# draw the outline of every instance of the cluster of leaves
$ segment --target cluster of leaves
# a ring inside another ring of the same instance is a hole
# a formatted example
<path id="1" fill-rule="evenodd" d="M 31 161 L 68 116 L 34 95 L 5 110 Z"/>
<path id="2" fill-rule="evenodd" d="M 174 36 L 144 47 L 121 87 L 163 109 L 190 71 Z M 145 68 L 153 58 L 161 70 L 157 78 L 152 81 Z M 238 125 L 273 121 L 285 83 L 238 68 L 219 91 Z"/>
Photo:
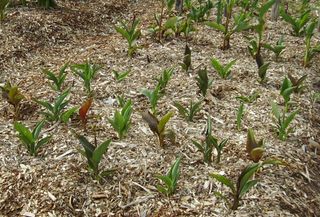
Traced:
<path id="1" fill-rule="evenodd" d="M 164 183 L 164 185 L 158 185 L 157 188 L 159 192 L 167 196 L 169 196 L 175 193 L 177 186 L 178 180 L 180 176 L 180 164 L 182 156 L 178 157 L 166 175 L 157 175 L 156 177 Z"/>
<path id="2" fill-rule="evenodd" d="M 201 109 L 202 100 L 195 103 L 192 101 L 191 101 L 188 108 L 185 108 L 184 106 L 177 102 L 174 103 L 174 105 L 178 110 L 180 115 L 186 119 L 188 121 L 192 122 L 194 117 Z"/>
<path id="3" fill-rule="evenodd" d="M 217 59 L 213 58 L 211 60 L 211 64 L 215 70 L 219 75 L 221 78 L 226 79 L 230 76 L 231 71 L 231 67 L 236 63 L 236 60 L 233 60 L 225 65 L 222 65 Z"/>
<path id="4" fill-rule="evenodd" d="M 283 36 L 281 36 L 274 46 L 270 44 L 266 43 L 263 43 L 262 46 L 267 49 L 271 51 L 275 54 L 275 56 L 276 62 L 279 58 L 279 57 L 284 51 L 286 47 L 285 43 L 284 45 L 284 40 Z"/>
<path id="5" fill-rule="evenodd" d="M 313 37 L 316 26 L 316 22 L 314 21 L 308 25 L 306 29 L 305 46 L 305 53 L 303 61 L 304 67 L 308 67 L 312 58 L 314 57 L 316 53 L 320 53 L 320 43 L 319 43 L 314 46 L 312 46 L 311 41 L 312 37 Z"/>
<path id="6" fill-rule="evenodd" d="M 161 76 L 158 79 L 157 77 L 158 85 L 156 86 L 159 86 L 159 91 L 163 94 L 165 93 L 165 89 L 168 83 L 172 77 L 174 70 L 173 68 L 167 68 L 169 69 L 164 69 L 162 72 Z"/>
<path id="7" fill-rule="evenodd" d="M 113 73 L 116 80 L 118 82 L 122 81 L 129 75 L 130 71 L 131 70 L 120 71 L 122 72 L 114 70 L 113 69 Z"/>
<path id="8" fill-rule="evenodd" d="M 45 120 L 38 122 L 32 131 L 31 131 L 25 126 L 21 123 L 17 122 L 14 123 L 14 129 L 18 132 L 18 136 L 22 143 L 27 149 L 27 150 L 32 156 L 36 156 L 40 148 L 44 145 L 48 143 L 52 136 L 47 136 L 43 138 L 39 138 L 41 131 L 43 127 L 46 122 L 45 123 Z"/>
<path id="9" fill-rule="evenodd" d="M 58 75 L 56 75 L 51 71 L 47 69 L 45 69 L 44 68 L 43 73 L 46 74 L 48 80 L 52 81 L 53 84 L 50 84 L 50 86 L 53 90 L 61 92 L 62 91 L 62 87 L 67 75 L 66 70 L 69 65 L 69 63 L 66 63 L 60 70 Z"/>
<path id="10" fill-rule="evenodd" d="M 223 175 L 216 173 L 214 173 L 210 174 L 211 177 L 220 183 L 224 185 L 230 189 L 231 191 L 232 202 L 225 196 L 221 193 L 219 192 L 215 192 L 217 196 L 219 196 L 224 199 L 232 210 L 236 210 L 239 206 L 240 201 L 247 192 L 258 183 L 258 180 L 254 179 L 252 179 L 253 175 L 261 168 L 266 165 L 279 165 L 284 163 L 280 161 L 273 159 L 268 159 L 261 163 L 254 163 L 249 165 L 244 168 L 238 178 L 236 183 L 232 180 Z"/>
<path id="11" fill-rule="evenodd" d="M 9 82 L 5 82 L 7 83 L 2 87 L 2 86 L 0 87 L 2 91 L 2 97 L 10 104 L 14 107 L 14 117 L 16 120 L 19 116 L 20 103 L 24 98 L 24 97 L 20 92 L 17 85 L 13 85 Z"/>

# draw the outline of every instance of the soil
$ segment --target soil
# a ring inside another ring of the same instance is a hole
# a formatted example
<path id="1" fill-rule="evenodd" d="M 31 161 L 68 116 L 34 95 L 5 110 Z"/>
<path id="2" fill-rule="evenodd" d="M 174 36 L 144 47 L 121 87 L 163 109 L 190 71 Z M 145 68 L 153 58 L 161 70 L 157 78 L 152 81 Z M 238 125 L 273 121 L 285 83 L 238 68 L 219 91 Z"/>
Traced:
<path id="1" fill-rule="evenodd" d="M 77 115 L 68 123 L 48 123 L 43 131 L 45 135 L 53 135 L 52 140 L 41 149 L 37 157 L 30 156 L 21 144 L 13 127 L 14 119 L 12 106 L 3 98 L 0 103 L 0 216 L 228 216 L 320 216 L 320 158 L 317 149 L 320 145 L 320 104 L 312 100 L 313 94 L 320 90 L 320 56 L 315 56 L 307 69 L 302 66 L 304 51 L 304 38 L 291 36 L 291 27 L 281 19 L 267 22 L 265 40 L 274 44 L 282 34 L 285 39 L 286 49 L 277 62 L 271 52 L 263 50 L 265 61 L 271 62 L 265 85 L 259 83 L 256 64 L 247 50 L 248 41 L 244 36 L 253 36 L 252 32 L 236 33 L 231 39 L 231 49 L 221 51 L 222 35 L 201 23 L 195 24 L 197 31 L 192 33 L 189 42 L 192 53 L 192 72 L 188 75 L 179 65 L 184 58 L 185 41 L 183 37 L 168 37 L 160 43 L 146 30 L 153 22 L 153 15 L 161 10 L 157 1 L 99 0 L 83 1 L 63 0 L 58 2 L 58 8 L 45 10 L 28 1 L 26 6 L 17 4 L 9 8 L 6 19 L 0 25 L 0 84 L 10 81 L 18 86 L 25 98 L 22 103 L 19 121 L 31 128 L 39 121 L 43 119 L 42 108 L 32 100 L 37 99 L 52 101 L 58 94 L 49 87 L 50 83 L 42 72 L 44 68 L 57 72 L 67 62 L 74 64 L 89 61 L 101 67 L 92 84 L 95 94 L 93 105 L 89 112 L 87 127 L 85 131 Z M 243 168 L 252 162 L 245 151 L 246 135 L 249 128 L 253 128 L 258 139 L 264 138 L 266 142 L 263 159 L 276 158 L 285 161 L 287 166 L 268 166 L 254 175 L 260 181 L 243 197 L 237 210 L 231 211 L 225 201 L 215 195 L 216 190 L 231 198 L 228 189 L 209 177 L 210 173 L 225 174 L 235 181 Z M 167 125 L 176 133 L 176 143 L 160 147 L 156 138 L 140 114 L 150 109 L 148 99 L 140 93 L 143 88 L 154 88 L 161 73 L 165 68 L 174 68 L 174 74 L 157 106 L 159 118 L 169 111 L 176 113 Z M 274 122 L 271 110 L 271 101 L 283 104 L 279 86 L 288 72 L 299 78 L 307 73 L 306 88 L 301 94 L 293 94 L 290 111 L 300 110 L 292 124 L 294 129 L 286 141 L 279 140 L 274 129 Z M 114 173 L 100 183 L 92 179 L 87 169 L 87 161 L 77 150 L 82 147 L 73 132 L 85 135 L 92 143 L 96 137 L 98 144 L 110 138 L 112 142 L 100 165 L 102 169 L 113 169 Z M 213 119 L 212 134 L 220 140 L 228 138 L 228 142 L 222 153 L 221 164 L 204 164 L 201 155 L 191 141 L 203 139 L 207 116 Z M 133 101 L 132 123 L 126 137 L 120 141 L 108 120 L 119 108 L 115 97 L 122 94 Z M 114 26 L 123 19 L 131 19 L 135 16 L 141 20 L 142 37 L 137 41 L 140 47 L 132 58 L 127 57 L 127 42 L 115 30 Z M 177 157 L 182 156 L 180 176 L 176 193 L 169 197 L 160 194 L 155 187 L 160 183 L 156 176 L 167 172 Z M 81 79 L 68 70 L 65 87 L 71 87 L 69 107 L 81 105 L 87 97 Z M 186 106 L 192 101 L 203 100 L 201 111 L 196 116 L 194 122 L 187 122 L 172 104 L 177 101 Z M 254 103 L 246 104 L 241 130 L 237 130 L 236 113 L 240 104 L 236 97 L 242 95 L 247 96 L 257 91 L 260 96 Z M 205 99 L 199 93 L 196 83 L 197 70 L 206 67 L 213 82 Z M 225 63 L 237 59 L 229 79 L 220 78 L 209 62 L 214 57 Z M 111 70 L 130 70 L 129 77 L 120 82 L 115 80 Z M 313 43 L 319 42 L 320 36 L 317 31 L 313 39 Z"/>

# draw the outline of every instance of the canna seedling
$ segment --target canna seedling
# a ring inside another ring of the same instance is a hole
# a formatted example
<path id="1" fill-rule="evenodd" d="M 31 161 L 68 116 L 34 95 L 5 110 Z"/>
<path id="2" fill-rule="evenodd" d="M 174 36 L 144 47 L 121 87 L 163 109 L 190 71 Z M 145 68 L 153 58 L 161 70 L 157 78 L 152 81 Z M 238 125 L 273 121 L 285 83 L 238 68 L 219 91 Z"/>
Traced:
<path id="1" fill-rule="evenodd" d="M 266 82 L 267 78 L 267 71 L 270 65 L 270 62 L 266 62 L 268 63 L 264 63 L 261 67 L 258 68 L 258 74 L 260 79 L 259 82 L 260 83 L 262 84 Z"/>
<path id="2" fill-rule="evenodd" d="M 215 192 L 216 194 L 217 195 L 224 199 L 232 210 L 236 210 L 239 206 L 240 201 L 247 192 L 258 183 L 258 180 L 256 180 L 252 179 L 253 175 L 261 168 L 265 165 L 277 165 L 282 164 L 284 163 L 278 160 L 269 159 L 261 163 L 254 163 L 249 165 L 244 168 L 238 178 L 236 183 L 235 183 L 230 179 L 223 175 L 222 175 L 215 173 L 210 174 L 210 177 L 214 179 L 223 185 L 227 186 L 231 191 L 232 201 L 232 202 L 229 201 L 227 197 L 225 197 L 222 193 L 218 192 Z"/>
<path id="3" fill-rule="evenodd" d="M 157 175 L 156 177 L 164 183 L 164 185 L 157 185 L 157 189 L 158 191 L 166 196 L 170 196 L 174 194 L 177 188 L 177 184 L 180 177 L 180 164 L 182 156 L 178 157 L 166 175 Z"/>
<path id="4" fill-rule="evenodd" d="M 311 10 L 307 10 L 302 13 L 296 18 L 292 16 L 291 16 L 286 12 L 284 8 L 281 8 L 280 11 L 280 15 L 284 20 L 285 21 L 291 25 L 292 29 L 292 34 L 295 36 L 302 36 L 305 32 L 306 26 L 309 21 L 310 21 L 311 17 Z"/>
<path id="5" fill-rule="evenodd" d="M 208 89 L 212 84 L 213 80 L 208 78 L 207 71 L 206 67 L 205 69 L 201 69 L 197 72 L 198 76 L 199 77 L 196 77 L 197 82 L 197 86 L 198 86 L 203 97 L 205 97 Z"/>
<path id="6" fill-rule="evenodd" d="M 225 65 L 222 65 L 217 59 L 213 58 L 211 60 L 211 64 L 215 70 L 219 75 L 221 78 L 226 79 L 230 76 L 231 71 L 231 67 L 236 63 L 236 60 L 233 60 Z"/>
<path id="7" fill-rule="evenodd" d="M 66 63 L 60 70 L 58 75 L 57 76 L 51 71 L 47 69 L 45 69 L 44 68 L 43 73 L 46 74 L 48 80 L 52 81 L 52 85 L 51 83 L 50 86 L 53 90 L 61 92 L 62 91 L 62 87 L 67 75 L 67 73 L 65 71 L 69 65 L 69 63 Z"/>
<path id="8" fill-rule="evenodd" d="M 160 90 L 160 86 L 155 86 L 157 87 L 153 90 L 144 89 L 142 90 L 142 94 L 146 96 L 148 99 L 150 103 L 152 112 L 154 113 L 152 114 L 156 114 L 156 108 L 158 101 L 160 97 L 160 93 L 159 95 Z"/>
<path id="9" fill-rule="evenodd" d="M 85 89 L 86 89 L 87 93 L 88 96 L 92 94 L 91 87 L 91 83 L 95 76 L 97 72 L 98 72 L 100 68 L 99 66 L 94 64 L 90 64 L 88 60 L 86 63 L 82 64 L 75 64 L 71 66 L 71 70 L 83 80 Z"/>
<path id="10" fill-rule="evenodd" d="M 220 162 L 222 151 L 224 147 L 228 141 L 228 139 L 223 139 L 219 144 L 218 141 L 215 137 L 211 135 L 212 127 L 212 122 L 210 117 L 207 118 L 207 123 L 205 133 L 206 137 L 205 140 L 200 142 L 200 143 L 193 140 L 192 139 L 193 144 L 197 147 L 198 151 L 199 151 L 203 154 L 203 158 L 205 163 L 210 164 L 212 161 L 212 156 L 213 148 L 215 148 L 217 152 L 217 156 L 215 161 L 216 163 L 220 163 Z"/>
<path id="11" fill-rule="evenodd" d="M 113 69 L 113 73 L 115 78 L 117 82 L 119 82 L 123 80 L 129 75 L 130 71 L 131 70 L 122 71 L 122 72 L 114 70 Z"/>
<path id="12" fill-rule="evenodd" d="M 10 2 L 9 0 L 4 0 L 0 1 L 0 22 L 5 19 L 7 12 L 7 10 L 6 12 L 8 6 Z"/>
<path id="13" fill-rule="evenodd" d="M 118 138 L 121 139 L 126 135 L 128 131 L 131 124 L 131 120 L 132 108 L 132 103 L 129 99 L 119 113 L 119 111 L 115 111 L 113 119 L 108 119 L 109 122 L 112 126 L 117 132 L 118 134 Z"/>
<path id="14" fill-rule="evenodd" d="M 251 160 L 256 163 L 261 159 L 265 150 L 264 143 L 264 139 L 262 139 L 258 142 L 256 141 L 254 131 L 251 129 L 249 129 L 247 135 L 246 149 L 248 154 L 249 154 Z"/>
<path id="15" fill-rule="evenodd" d="M 290 73 L 288 73 L 288 78 L 289 78 L 293 88 L 293 92 L 298 93 L 303 92 L 301 91 L 307 87 L 302 83 L 306 80 L 307 76 L 308 75 L 303 75 L 303 76 L 299 78 L 293 77 L 294 76 Z"/>
<path id="16" fill-rule="evenodd" d="M 257 100 L 260 96 L 261 95 L 257 92 L 254 92 L 254 93 L 248 96 L 239 96 L 235 98 L 241 102 L 250 104 Z"/>
<path id="17" fill-rule="evenodd" d="M 163 147 L 164 147 L 165 143 L 164 142 L 165 137 L 168 137 L 171 141 L 171 143 L 175 143 L 175 134 L 172 130 L 168 129 L 166 129 L 166 125 L 173 115 L 173 113 L 171 112 L 169 112 L 165 115 L 159 120 L 152 114 L 149 112 L 144 112 L 143 114 L 142 112 L 142 117 L 147 123 L 152 132 L 157 135 L 159 142 L 160 146 Z"/>
<path id="18" fill-rule="evenodd" d="M 2 87 L 1 85 L 0 87 L 2 91 L 2 97 L 10 104 L 14 107 L 14 118 L 15 120 L 19 118 L 19 113 L 21 101 L 24 99 L 24 96 L 21 94 L 19 88 L 18 90 L 18 86 L 12 86 L 10 82 L 6 82 L 6 84 Z"/>
<path id="19" fill-rule="evenodd" d="M 87 116 L 88 112 L 90 109 L 93 101 L 93 97 L 91 97 L 87 99 L 81 106 L 79 110 L 79 115 L 83 125 L 86 130 Z"/>
<path id="20" fill-rule="evenodd" d="M 43 146 L 48 143 L 52 136 L 47 136 L 40 139 L 39 137 L 42 129 L 45 123 L 45 120 L 38 122 L 32 132 L 25 126 L 21 123 L 17 122 L 14 123 L 14 129 L 18 132 L 18 136 L 22 143 L 27 149 L 28 152 L 33 156 L 37 156 L 39 149 Z"/>
<path id="21" fill-rule="evenodd" d="M 202 100 L 195 103 L 192 102 L 194 101 L 191 101 L 188 108 L 183 107 L 180 103 L 176 102 L 175 101 L 174 105 L 178 110 L 180 115 L 188 121 L 192 122 L 194 118 L 194 117 L 201 109 Z"/>
<path id="22" fill-rule="evenodd" d="M 290 80 L 286 77 L 285 78 L 283 81 L 280 92 L 280 95 L 283 97 L 286 109 L 287 110 L 290 103 L 291 103 L 290 99 L 291 95 L 293 92 L 295 88 L 291 86 L 293 85 L 292 84 Z"/>
<path id="23" fill-rule="evenodd" d="M 69 120 L 79 107 L 74 107 L 64 111 L 70 100 L 66 100 L 66 99 L 70 92 L 70 88 L 59 95 L 52 104 L 47 101 L 43 101 L 35 99 L 33 100 L 37 103 L 46 109 L 48 110 L 46 111 L 41 113 L 45 115 L 46 119 L 51 122 L 57 121 L 61 121 L 65 123 Z"/>
<path id="24" fill-rule="evenodd" d="M 206 25 L 214 29 L 223 33 L 224 35 L 223 40 L 223 44 L 221 48 L 223 50 L 229 49 L 230 47 L 230 41 L 231 37 L 234 33 L 239 32 L 246 30 L 250 28 L 249 21 L 249 14 L 245 13 L 234 14 L 233 19 L 232 21 L 233 10 L 237 0 L 229 0 L 227 1 L 221 1 L 222 6 L 219 6 L 225 8 L 225 23 L 223 24 L 220 23 L 220 18 L 217 23 L 214 21 L 206 22 Z"/>
<path id="25" fill-rule="evenodd" d="M 237 128 L 239 132 L 241 129 L 241 125 L 245 110 L 244 108 L 244 104 L 245 103 L 241 102 L 237 112 L 236 122 L 237 124 Z"/>
<path id="26" fill-rule="evenodd" d="M 203 22 L 205 19 L 206 16 L 207 18 L 210 16 L 210 12 L 213 7 L 213 4 L 211 0 L 206 0 L 208 1 L 197 1 L 199 2 L 198 6 L 192 5 L 191 8 L 190 12 L 188 15 L 190 18 L 196 22 Z"/>
<path id="27" fill-rule="evenodd" d="M 183 69 L 184 70 L 185 70 L 187 74 L 191 68 L 191 50 L 187 44 L 186 43 L 185 49 L 183 61 L 183 63 L 180 63 L 180 65 Z"/>
<path id="28" fill-rule="evenodd" d="M 116 98 L 117 102 L 120 107 L 124 107 L 124 106 L 127 102 L 127 100 L 124 96 L 123 94 L 121 95 L 116 96 Z"/>
<path id="29" fill-rule="evenodd" d="M 287 110 L 286 109 L 280 113 L 280 109 L 278 105 L 277 104 L 273 102 L 272 105 L 272 112 L 274 116 L 276 124 L 276 128 L 275 126 L 278 136 L 278 138 L 283 141 L 285 141 L 288 137 L 288 136 L 293 130 L 293 128 L 289 127 L 291 123 L 294 119 L 297 114 L 298 114 L 299 110 L 296 110 L 292 112 L 287 114 Z"/>
<path id="30" fill-rule="evenodd" d="M 128 55 L 129 57 L 133 57 L 134 54 L 139 47 L 137 44 L 137 41 L 141 34 L 141 31 L 138 26 L 139 26 L 140 21 L 134 17 L 131 23 L 127 23 L 123 21 L 117 26 L 115 28 L 118 33 L 119 33 L 127 40 L 128 44 Z"/>
<path id="31" fill-rule="evenodd" d="M 174 68 L 170 68 L 168 69 L 164 69 L 162 72 L 161 76 L 157 79 L 158 83 L 159 89 L 161 93 L 165 93 L 165 89 L 168 83 L 172 77 Z"/>
<path id="32" fill-rule="evenodd" d="M 316 53 L 320 53 L 320 43 L 319 43 L 313 47 L 311 43 L 311 40 L 314 34 L 314 33 L 316 26 L 316 22 L 313 21 L 308 25 L 306 29 L 305 46 L 305 52 L 303 62 L 304 67 L 308 67 L 312 58 L 314 57 Z"/>
<path id="33" fill-rule="evenodd" d="M 271 51 L 275 54 L 275 57 L 276 61 L 277 61 L 279 57 L 284 51 L 286 47 L 285 43 L 284 45 L 284 40 L 282 35 L 273 47 L 271 44 L 266 43 L 262 44 L 263 47 Z"/>
<path id="34" fill-rule="evenodd" d="M 92 174 L 93 178 L 99 181 L 100 181 L 101 177 L 105 176 L 110 174 L 110 170 L 100 172 L 99 165 L 101 161 L 103 156 L 107 151 L 110 145 L 111 141 L 111 139 L 108 140 L 102 143 L 98 146 L 97 147 L 96 140 L 95 141 L 95 145 L 94 145 L 88 141 L 85 137 L 80 135 L 76 135 L 76 136 L 80 142 L 84 150 L 78 149 L 79 153 L 87 159 L 88 167 L 88 171 Z"/>

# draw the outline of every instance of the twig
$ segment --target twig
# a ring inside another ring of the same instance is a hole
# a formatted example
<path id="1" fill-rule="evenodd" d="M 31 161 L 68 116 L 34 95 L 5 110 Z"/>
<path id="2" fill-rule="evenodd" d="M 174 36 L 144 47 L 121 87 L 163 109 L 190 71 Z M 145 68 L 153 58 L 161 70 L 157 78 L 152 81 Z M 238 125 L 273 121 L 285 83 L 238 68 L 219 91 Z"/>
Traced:
<path id="1" fill-rule="evenodd" d="M 147 196 L 146 196 L 140 199 L 138 199 L 132 202 L 122 206 L 120 204 L 119 206 L 120 208 L 125 209 L 133 205 L 140 204 L 138 203 L 146 202 L 146 201 L 155 197 L 155 195 L 149 195 Z"/>

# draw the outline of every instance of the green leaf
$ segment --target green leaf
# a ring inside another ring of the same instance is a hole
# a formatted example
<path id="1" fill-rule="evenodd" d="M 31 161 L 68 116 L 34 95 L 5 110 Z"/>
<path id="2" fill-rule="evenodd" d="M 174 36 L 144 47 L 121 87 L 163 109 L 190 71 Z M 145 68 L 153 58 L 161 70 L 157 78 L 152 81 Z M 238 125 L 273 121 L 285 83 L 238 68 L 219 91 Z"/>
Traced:
<path id="1" fill-rule="evenodd" d="M 289 114 L 287 118 L 285 118 L 283 125 L 284 129 L 287 129 L 290 124 L 298 113 L 300 111 L 298 110 L 295 111 Z"/>
<path id="2" fill-rule="evenodd" d="M 67 123 L 68 121 L 71 117 L 78 109 L 79 107 L 77 106 L 75 107 L 74 107 L 62 113 L 61 117 L 60 118 L 62 122 Z"/>
<path id="3" fill-rule="evenodd" d="M 263 17 L 272 6 L 275 2 L 275 0 L 270 0 L 262 6 L 259 10 L 259 16 L 261 20 Z"/>
<path id="4" fill-rule="evenodd" d="M 44 126 L 45 122 L 45 120 L 40 121 L 42 122 L 38 122 L 32 132 L 32 138 L 33 136 L 34 140 L 37 140 L 39 135 L 41 131 L 43 126 Z"/>
<path id="5" fill-rule="evenodd" d="M 157 125 L 158 131 L 159 132 L 161 133 L 164 132 L 165 126 L 170 119 L 173 115 L 173 112 L 169 112 L 164 116 L 163 116 L 159 122 L 158 127 Z"/>
<path id="6" fill-rule="evenodd" d="M 226 30 L 224 26 L 215 22 L 211 21 L 212 22 L 205 22 L 206 25 L 218 31 L 220 31 L 224 33 Z"/>
<path id="7" fill-rule="evenodd" d="M 44 138 L 43 138 L 37 142 L 36 146 L 35 147 L 35 153 L 37 153 L 38 149 L 42 147 L 43 145 L 47 144 L 52 137 L 53 136 L 49 136 Z"/>
<path id="8" fill-rule="evenodd" d="M 19 133 L 19 137 L 25 144 L 26 145 L 33 144 L 35 141 L 35 139 L 34 139 L 32 134 L 28 128 L 27 128 L 22 124 L 18 122 L 15 122 L 14 125 L 15 130 Z"/>
<path id="9" fill-rule="evenodd" d="M 272 112 L 274 116 L 275 116 L 277 120 L 280 119 L 280 113 L 278 105 L 274 102 L 270 103 L 272 104 Z"/>
<path id="10" fill-rule="evenodd" d="M 92 160 L 96 168 L 99 164 L 103 155 L 108 149 L 109 146 L 111 142 L 111 139 L 108 140 L 99 145 L 94 151 L 92 156 Z"/>
<path id="11" fill-rule="evenodd" d="M 217 181 L 230 188 L 233 193 L 235 193 L 236 190 L 235 189 L 234 183 L 231 180 L 224 176 L 219 174 L 211 173 L 213 174 L 208 174 L 213 178 L 217 180 Z"/>
<path id="12" fill-rule="evenodd" d="M 193 140 L 192 139 L 192 143 L 197 147 L 199 151 L 204 152 L 204 150 L 203 146 L 199 143 Z"/>
<path id="13" fill-rule="evenodd" d="M 84 136 L 78 135 L 77 136 L 77 137 L 79 140 L 82 146 L 84 147 L 86 155 L 87 158 L 90 159 L 93 157 L 93 153 L 95 149 L 95 148 Z"/>
<path id="14" fill-rule="evenodd" d="M 246 193 L 255 185 L 257 184 L 258 180 L 251 180 L 249 181 L 244 185 L 239 194 L 239 198 L 240 198 Z"/>

